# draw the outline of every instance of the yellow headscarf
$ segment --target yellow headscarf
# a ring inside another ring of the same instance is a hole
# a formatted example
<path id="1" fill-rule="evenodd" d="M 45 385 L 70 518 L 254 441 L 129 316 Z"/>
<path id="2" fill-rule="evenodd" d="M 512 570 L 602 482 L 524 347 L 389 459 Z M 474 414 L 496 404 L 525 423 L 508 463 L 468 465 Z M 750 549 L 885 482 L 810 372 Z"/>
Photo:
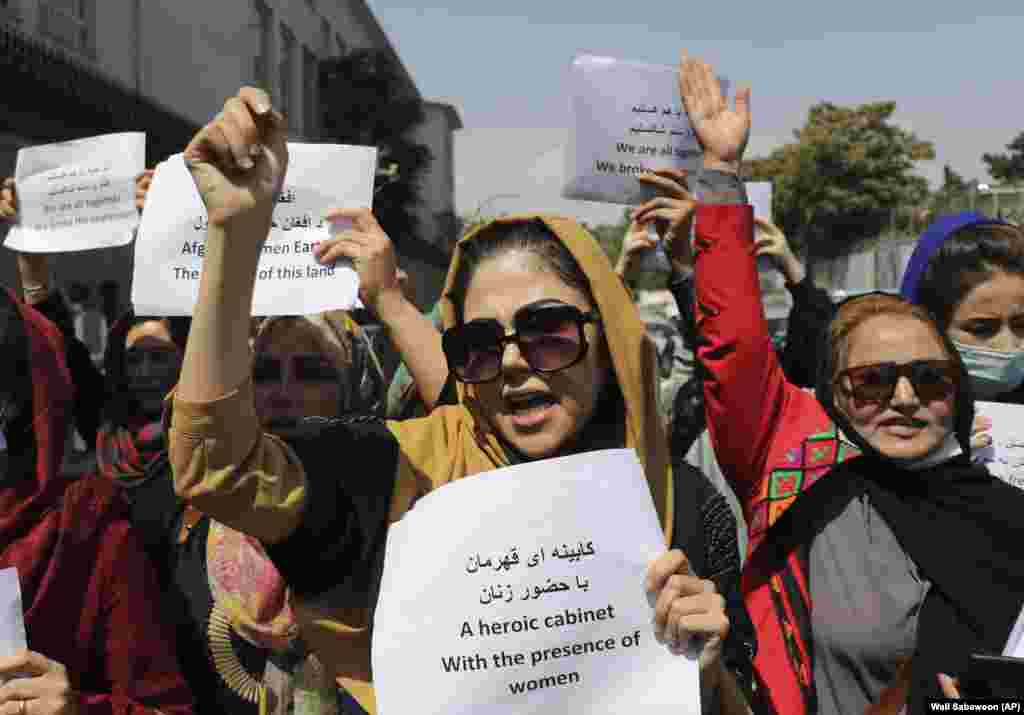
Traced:
<path id="1" fill-rule="evenodd" d="M 659 413 L 656 393 L 658 382 L 655 347 L 647 336 L 640 312 L 597 241 L 581 226 L 571 219 L 542 215 L 507 216 L 471 231 L 457 244 L 448 274 L 441 308 L 445 329 L 455 324 L 455 310 L 449 298 L 466 244 L 495 224 L 513 224 L 540 221 L 566 247 L 588 279 L 605 334 L 614 370 L 625 404 L 625 447 L 634 447 L 643 466 L 667 544 L 671 542 L 672 508 L 672 475 L 667 440 Z M 417 497 L 452 481 L 510 464 L 497 435 L 477 408 L 473 386 L 458 384 L 459 405 L 437 407 L 428 417 L 386 424 L 399 443 L 400 453 L 395 492 L 392 498 L 390 517 L 392 523 L 403 516 Z M 369 613 L 364 609 L 332 607 L 329 593 L 314 603 L 294 603 L 304 639 L 337 674 L 339 684 L 346 688 L 369 713 L 376 712 L 369 667 Z"/>

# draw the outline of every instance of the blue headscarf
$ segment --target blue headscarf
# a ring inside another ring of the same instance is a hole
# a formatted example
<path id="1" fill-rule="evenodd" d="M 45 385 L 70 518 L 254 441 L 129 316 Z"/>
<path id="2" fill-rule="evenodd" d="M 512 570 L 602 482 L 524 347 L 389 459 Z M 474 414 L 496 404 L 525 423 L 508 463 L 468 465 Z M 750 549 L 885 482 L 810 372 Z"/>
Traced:
<path id="1" fill-rule="evenodd" d="M 903 276 L 900 293 L 902 297 L 912 303 L 919 304 L 918 291 L 919 284 L 931 258 L 939 249 L 943 243 L 959 230 L 970 227 L 994 224 L 1004 224 L 1008 222 L 987 217 L 977 212 L 968 211 L 941 217 L 931 224 L 919 238 Z"/>

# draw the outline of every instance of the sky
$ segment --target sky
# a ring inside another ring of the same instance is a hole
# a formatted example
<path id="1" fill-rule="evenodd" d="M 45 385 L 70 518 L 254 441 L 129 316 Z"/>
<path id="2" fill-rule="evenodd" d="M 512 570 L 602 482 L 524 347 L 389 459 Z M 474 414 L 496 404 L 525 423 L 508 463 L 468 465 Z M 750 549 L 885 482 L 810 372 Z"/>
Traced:
<path id="1" fill-rule="evenodd" d="M 618 220 L 623 207 L 559 200 L 570 115 L 566 93 L 567 67 L 576 53 L 591 53 L 660 64 L 676 64 L 682 49 L 712 64 L 720 75 L 752 84 L 753 129 L 746 157 L 760 156 L 791 139 L 812 105 L 822 100 L 844 105 L 889 100 L 897 102 L 895 121 L 935 145 L 937 160 L 919 163 L 919 172 L 936 185 L 946 162 L 967 179 L 989 180 L 980 155 L 1000 151 L 1024 128 L 1024 3 L 1020 0 L 860 0 L 856 2 L 793 0 L 689 3 L 672 0 L 618 3 L 575 0 L 447 0 L 442 7 L 427 8 L 412 0 L 369 0 L 369 4 L 425 98 L 454 105 L 465 127 L 455 134 L 456 210 L 462 214 L 482 208 L 487 213 L 527 210 L 560 211 L 594 222 Z"/>

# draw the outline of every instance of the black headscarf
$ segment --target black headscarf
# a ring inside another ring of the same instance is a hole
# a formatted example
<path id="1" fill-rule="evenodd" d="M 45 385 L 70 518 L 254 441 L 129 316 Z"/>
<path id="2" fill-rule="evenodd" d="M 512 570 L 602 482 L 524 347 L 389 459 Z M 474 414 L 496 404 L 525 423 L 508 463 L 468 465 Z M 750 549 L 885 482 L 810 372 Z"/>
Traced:
<path id="1" fill-rule="evenodd" d="M 861 455 L 834 467 L 828 476 L 815 482 L 769 530 L 765 547 L 750 566 L 755 574 L 775 566 L 794 550 L 805 548 L 853 500 L 867 493 L 874 508 L 881 514 L 902 547 L 931 585 L 920 612 L 909 703 L 911 713 L 925 712 L 923 697 L 941 697 L 936 674 L 963 675 L 971 653 L 1001 653 L 1024 602 L 1024 492 L 991 476 L 983 466 L 970 463 L 970 436 L 975 404 L 966 379 L 962 380 L 955 399 L 954 431 L 963 453 L 935 466 L 913 470 L 881 455 L 855 429 L 834 404 L 832 346 L 826 329 L 816 391 L 818 399 L 844 435 L 861 450 Z M 952 343 L 936 328 L 948 354 L 966 372 Z"/>
<path id="2" fill-rule="evenodd" d="M 108 430 L 112 427 L 123 427 L 139 414 L 140 410 L 128 380 L 126 340 L 129 332 L 133 327 L 147 321 L 158 321 L 164 323 L 174 343 L 184 353 L 191 321 L 189 317 L 177 317 L 167 318 L 140 316 L 129 310 L 111 326 L 108 334 L 107 345 L 104 357 L 104 370 L 106 378 L 107 399 L 104 406 L 103 429 Z"/>
<path id="3" fill-rule="evenodd" d="M 32 380 L 25 378 L 31 375 L 29 338 L 18 305 L 13 297 L 5 289 L 0 289 L 0 353 L 3 357 L 4 366 L 0 370 L 0 428 L 5 446 L 0 455 L 0 488 L 30 475 L 35 466 L 35 441 L 33 427 Z"/>

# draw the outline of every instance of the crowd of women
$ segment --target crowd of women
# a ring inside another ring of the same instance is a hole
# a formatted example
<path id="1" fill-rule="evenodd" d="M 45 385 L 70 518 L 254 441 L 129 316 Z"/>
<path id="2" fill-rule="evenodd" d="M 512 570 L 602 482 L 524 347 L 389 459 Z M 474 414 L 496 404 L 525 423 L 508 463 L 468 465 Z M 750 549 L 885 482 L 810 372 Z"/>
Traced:
<path id="1" fill-rule="evenodd" d="M 971 654 L 1001 652 L 1024 604 L 1024 493 L 991 476 L 970 454 L 991 439 L 973 401 L 1024 402 L 1024 230 L 974 213 L 942 218 L 920 238 L 898 296 L 875 292 L 833 305 L 802 268 L 776 227 L 752 215 L 739 175 L 752 120 L 749 89 L 729 107 L 708 64 L 683 56 L 679 92 L 704 150 L 704 168 L 692 174 L 667 169 L 639 176 L 658 196 L 637 208 L 618 272 L 586 229 L 571 219 L 536 214 L 502 218 L 476 228 L 458 241 L 436 313 L 425 317 L 405 298 L 392 244 L 368 208 L 338 210 L 353 226 L 317 248 L 319 263 L 350 259 L 359 274 L 361 300 L 383 325 L 405 364 L 390 390 L 372 343 L 352 312 L 250 319 L 256 268 L 288 162 L 285 121 L 262 91 L 244 87 L 183 151 L 210 218 L 197 306 L 190 319 L 126 314 L 111 327 L 101 371 L 73 336 L 64 299 L 50 283 L 45 254 L 19 254 L 20 291 L 0 292 L 0 534 L 0 566 L 18 569 L 29 651 L 0 661 L 0 707 L 14 715 L 67 715 L 78 712 L 374 713 L 370 631 L 388 528 L 431 489 L 504 466 L 611 447 L 635 449 L 664 530 L 667 550 L 650 564 L 644 587 L 651 594 L 653 634 L 675 654 L 698 635 L 702 711 L 800 713 L 924 712 L 925 698 L 997 694 L 1003 685 L 965 679 Z M 669 282 L 699 362 L 694 379 L 678 391 L 668 426 L 660 415 L 655 351 L 622 277 L 652 224 L 666 245 L 673 266 Z M 787 345 L 777 354 L 768 333 L 759 288 L 756 255 L 774 256 L 795 299 Z M 739 528 L 721 492 L 685 456 L 704 429 L 744 517 Z M 96 448 L 93 474 L 71 478 L 60 469 L 70 424 Z M 8 179 L 0 196 L 0 214 L 17 221 L 17 186 Z M 151 172 L 137 181 L 137 206 L 143 211 Z"/>

